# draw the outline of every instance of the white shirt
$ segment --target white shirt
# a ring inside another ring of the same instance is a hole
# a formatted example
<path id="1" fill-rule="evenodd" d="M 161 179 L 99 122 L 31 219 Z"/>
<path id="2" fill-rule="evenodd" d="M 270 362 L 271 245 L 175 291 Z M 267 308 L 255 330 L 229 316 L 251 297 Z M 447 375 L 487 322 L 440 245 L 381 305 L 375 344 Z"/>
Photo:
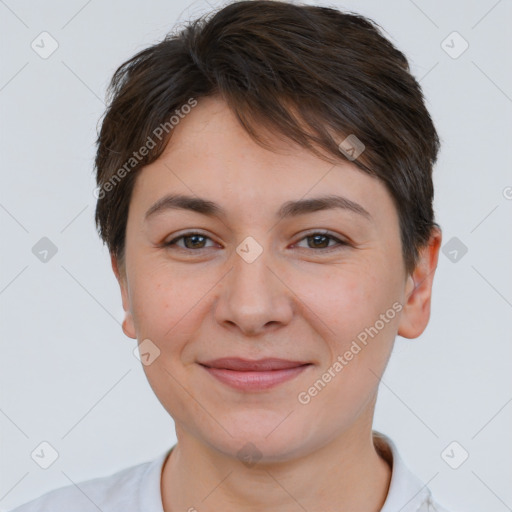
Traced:
<path id="1" fill-rule="evenodd" d="M 11 511 L 16 512 L 99 512 L 164 512 L 160 488 L 162 468 L 171 448 L 153 460 L 124 469 L 114 474 L 77 483 L 78 487 L 72 484 L 49 492 Z M 374 432 L 374 442 L 379 451 L 392 467 L 392 475 L 386 500 L 380 512 L 448 512 L 433 501 L 430 490 L 407 468 L 398 453 L 395 445 L 388 437 L 378 432 Z"/>

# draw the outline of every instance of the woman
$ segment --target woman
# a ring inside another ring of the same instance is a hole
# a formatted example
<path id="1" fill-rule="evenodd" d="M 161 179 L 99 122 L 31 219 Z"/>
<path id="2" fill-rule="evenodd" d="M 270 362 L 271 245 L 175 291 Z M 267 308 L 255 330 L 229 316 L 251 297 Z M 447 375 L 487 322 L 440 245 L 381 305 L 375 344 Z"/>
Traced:
<path id="1" fill-rule="evenodd" d="M 153 391 L 175 421 L 177 443 L 157 459 L 111 475 L 55 490 L 15 510 L 134 511 L 294 510 L 441 511 L 428 490 L 405 466 L 390 438 L 371 430 L 377 391 L 397 334 L 407 338 L 417 338 L 428 324 L 433 280 L 442 234 L 434 220 L 432 171 L 440 144 L 417 81 L 411 76 L 406 58 L 382 34 L 372 20 L 333 9 L 259 0 L 237 2 L 194 22 L 134 56 L 116 71 L 110 87 L 110 100 L 98 139 L 96 220 L 99 232 L 110 252 L 125 311 L 123 333 L 139 342 L 140 359 Z"/>

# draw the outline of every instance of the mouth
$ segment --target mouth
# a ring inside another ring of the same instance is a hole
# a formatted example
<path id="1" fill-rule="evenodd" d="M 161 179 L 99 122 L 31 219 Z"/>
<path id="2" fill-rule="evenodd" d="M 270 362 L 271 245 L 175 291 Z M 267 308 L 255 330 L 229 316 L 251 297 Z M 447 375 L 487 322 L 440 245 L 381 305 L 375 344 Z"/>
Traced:
<path id="1" fill-rule="evenodd" d="M 274 358 L 270 358 L 257 360 L 250 360 L 239 358 L 221 358 L 199 364 L 212 376 L 223 383 L 238 390 L 245 391 L 256 391 L 268 389 L 290 380 L 296 377 L 312 365 L 312 363 L 300 361 L 294 361 Z"/>

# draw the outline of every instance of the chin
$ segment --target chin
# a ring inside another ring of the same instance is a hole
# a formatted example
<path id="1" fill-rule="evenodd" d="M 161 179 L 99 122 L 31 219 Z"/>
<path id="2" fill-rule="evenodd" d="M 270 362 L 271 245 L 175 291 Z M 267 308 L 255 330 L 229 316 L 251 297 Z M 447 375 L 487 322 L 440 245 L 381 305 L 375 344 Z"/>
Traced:
<path id="1" fill-rule="evenodd" d="M 285 461 L 303 454 L 307 453 L 310 440 L 316 438 L 315 432 L 305 432 L 307 426 L 294 424 L 293 413 L 286 419 L 287 414 L 273 412 L 264 414 L 255 410 L 253 414 L 245 412 L 237 417 L 223 417 L 222 425 L 228 432 L 221 428 L 211 429 L 202 432 L 206 443 L 224 454 L 241 460 L 247 457 L 251 460 L 258 460 L 262 462 L 274 462 Z"/>

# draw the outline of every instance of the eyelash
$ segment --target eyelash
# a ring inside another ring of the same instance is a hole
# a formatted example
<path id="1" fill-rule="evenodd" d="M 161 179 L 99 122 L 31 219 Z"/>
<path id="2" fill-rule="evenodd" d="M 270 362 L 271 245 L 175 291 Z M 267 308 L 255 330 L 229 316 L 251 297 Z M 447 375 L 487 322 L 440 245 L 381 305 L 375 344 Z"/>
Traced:
<path id="1" fill-rule="evenodd" d="M 329 239 L 338 242 L 338 246 L 316 249 L 305 248 L 317 252 L 331 252 L 350 245 L 349 243 L 333 235 L 327 231 L 313 231 L 303 236 L 298 242 L 315 236 L 316 235 L 320 235 Z M 175 245 L 180 250 L 188 252 L 200 252 L 203 250 L 208 249 L 208 247 L 204 247 L 197 249 L 191 249 L 177 246 L 176 242 L 182 239 L 198 235 L 206 239 L 211 240 L 211 238 L 199 232 L 188 232 L 179 236 L 168 242 L 164 243 L 164 247 L 170 248 Z"/>

